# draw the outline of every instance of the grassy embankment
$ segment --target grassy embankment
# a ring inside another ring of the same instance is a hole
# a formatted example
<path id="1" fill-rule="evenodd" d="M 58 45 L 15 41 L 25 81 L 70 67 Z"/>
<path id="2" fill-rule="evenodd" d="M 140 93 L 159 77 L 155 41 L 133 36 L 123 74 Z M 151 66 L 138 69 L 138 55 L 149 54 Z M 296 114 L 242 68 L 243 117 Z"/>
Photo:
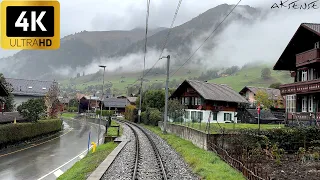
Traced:
<path id="1" fill-rule="evenodd" d="M 62 116 L 64 118 L 70 118 L 68 119 L 73 118 L 78 114 L 74 113 L 63 113 Z"/>
<path id="2" fill-rule="evenodd" d="M 219 123 L 221 124 L 214 123 L 210 123 L 210 133 L 213 134 L 218 133 L 221 128 L 225 128 L 226 130 L 239 129 L 258 129 L 259 127 L 259 125 L 257 124 L 236 123 Z M 209 132 L 205 129 L 207 128 L 207 123 L 181 123 L 173 123 L 179 125 L 186 126 L 205 132 Z M 260 127 L 261 130 L 268 129 L 283 128 L 285 126 L 282 124 L 260 124 Z"/>
<path id="3" fill-rule="evenodd" d="M 177 151 L 191 167 L 194 173 L 195 173 L 203 179 L 210 180 L 220 180 L 224 179 L 233 180 L 243 180 L 245 179 L 242 174 L 237 171 L 230 166 L 218 157 L 215 153 L 201 149 L 196 146 L 191 142 L 178 137 L 178 136 L 171 134 L 163 134 L 159 127 L 148 126 L 144 126 L 158 135 L 162 138 L 167 141 L 167 143 Z"/>

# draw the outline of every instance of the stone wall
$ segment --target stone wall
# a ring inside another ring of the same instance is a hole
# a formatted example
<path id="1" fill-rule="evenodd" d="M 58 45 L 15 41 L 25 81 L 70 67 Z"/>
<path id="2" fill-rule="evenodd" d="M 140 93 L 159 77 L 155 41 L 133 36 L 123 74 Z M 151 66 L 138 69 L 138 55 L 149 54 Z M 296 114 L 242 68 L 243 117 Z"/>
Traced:
<path id="1" fill-rule="evenodd" d="M 192 143 L 200 148 L 207 150 L 208 150 L 208 142 L 207 142 L 209 135 L 205 133 L 195 129 L 189 128 L 191 127 L 186 127 L 178 125 L 171 124 L 167 123 L 167 132 L 175 134 L 183 139 L 191 141 Z M 162 131 L 163 129 L 163 122 L 159 120 L 158 125 L 160 127 Z"/>

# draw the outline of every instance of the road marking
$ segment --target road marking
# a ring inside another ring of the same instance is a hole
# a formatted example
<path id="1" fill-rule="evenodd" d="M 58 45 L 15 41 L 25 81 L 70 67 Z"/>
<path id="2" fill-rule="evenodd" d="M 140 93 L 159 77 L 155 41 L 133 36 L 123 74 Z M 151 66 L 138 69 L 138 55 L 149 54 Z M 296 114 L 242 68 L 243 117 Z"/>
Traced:
<path id="1" fill-rule="evenodd" d="M 41 180 L 53 173 L 55 172 L 62 167 L 66 165 L 83 154 L 84 153 L 88 151 L 88 149 L 84 151 L 79 154 L 73 158 L 68 161 L 57 168 L 46 174 L 37 180 Z M 94 146 L 90 146 L 89 151 L 92 147 Z M 100 140 L 101 142 L 103 138 L 101 138 Z"/>
<path id="2" fill-rule="evenodd" d="M 38 144 L 34 144 L 28 147 L 18 150 L 8 153 L 1 155 L 0 154 L 0 158 L 8 155 L 16 153 L 22 151 L 35 147 L 40 145 L 51 141 L 59 138 L 63 136 L 72 131 L 72 128 L 71 130 L 55 138 L 42 142 Z"/>
<path id="3" fill-rule="evenodd" d="M 54 172 L 54 174 L 57 178 L 58 177 L 63 174 L 63 171 L 59 169 L 58 170 Z"/>
<path id="4" fill-rule="evenodd" d="M 85 155 L 80 155 L 79 157 L 81 160 L 84 156 Z"/>

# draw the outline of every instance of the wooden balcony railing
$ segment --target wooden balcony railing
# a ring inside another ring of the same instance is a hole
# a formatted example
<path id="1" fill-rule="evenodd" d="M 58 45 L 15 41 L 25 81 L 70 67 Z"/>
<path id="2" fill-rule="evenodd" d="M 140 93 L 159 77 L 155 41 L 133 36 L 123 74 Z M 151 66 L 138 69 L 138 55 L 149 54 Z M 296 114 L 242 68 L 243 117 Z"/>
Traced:
<path id="1" fill-rule="evenodd" d="M 320 49 L 313 49 L 297 54 L 296 55 L 296 67 L 300 67 L 305 65 L 317 62 L 320 62 Z"/>
<path id="2" fill-rule="evenodd" d="M 294 113 L 287 113 L 287 120 L 297 120 L 306 121 L 314 119 L 320 120 L 320 112 L 315 113 L 311 112 L 298 112 Z"/>
<path id="3" fill-rule="evenodd" d="M 305 93 L 320 92 L 320 79 L 316 79 L 316 80 L 307 81 L 291 83 L 289 84 L 285 84 L 280 86 L 280 90 L 282 95 L 291 94 L 301 93 Z"/>

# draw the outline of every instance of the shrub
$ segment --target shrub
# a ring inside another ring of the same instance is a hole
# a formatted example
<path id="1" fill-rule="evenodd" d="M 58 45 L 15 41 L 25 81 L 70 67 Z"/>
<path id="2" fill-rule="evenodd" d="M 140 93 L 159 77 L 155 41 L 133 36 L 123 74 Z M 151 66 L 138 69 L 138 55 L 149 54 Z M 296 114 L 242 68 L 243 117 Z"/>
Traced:
<path id="1" fill-rule="evenodd" d="M 125 119 L 126 119 L 133 122 L 135 121 L 137 115 L 136 114 L 136 106 L 131 105 L 127 105 L 129 106 L 126 106 L 125 111 Z"/>
<path id="2" fill-rule="evenodd" d="M 69 112 L 78 112 L 78 107 L 70 107 L 66 110 Z"/>
<path id="3" fill-rule="evenodd" d="M 10 124 L 1 125 L 0 128 L 0 147 L 13 143 L 25 140 L 41 135 L 59 131 L 62 130 L 62 121 L 59 119 L 52 119 L 48 120 L 41 120 L 37 122 Z"/>
<path id="4" fill-rule="evenodd" d="M 111 116 L 115 114 L 115 111 L 113 110 L 108 111 L 110 110 L 102 110 L 102 116 Z M 101 110 L 97 110 L 96 113 L 96 115 L 100 115 L 101 114 Z"/>
<path id="5" fill-rule="evenodd" d="M 45 112 L 46 108 L 43 98 L 40 98 L 36 99 L 29 99 L 28 101 L 24 102 L 20 105 L 17 108 L 18 111 L 20 115 L 21 115 L 25 118 L 32 122 L 34 122 L 38 121 Z"/>
<path id="6" fill-rule="evenodd" d="M 149 119 L 149 124 L 155 126 L 159 125 L 157 124 L 159 123 L 157 122 L 162 120 L 161 112 L 157 109 L 153 110 L 151 110 L 149 116 L 148 115 Z"/>
<path id="7" fill-rule="evenodd" d="M 147 113 L 146 112 L 142 112 L 141 115 L 141 120 L 144 124 L 148 124 L 148 120 Z"/>

